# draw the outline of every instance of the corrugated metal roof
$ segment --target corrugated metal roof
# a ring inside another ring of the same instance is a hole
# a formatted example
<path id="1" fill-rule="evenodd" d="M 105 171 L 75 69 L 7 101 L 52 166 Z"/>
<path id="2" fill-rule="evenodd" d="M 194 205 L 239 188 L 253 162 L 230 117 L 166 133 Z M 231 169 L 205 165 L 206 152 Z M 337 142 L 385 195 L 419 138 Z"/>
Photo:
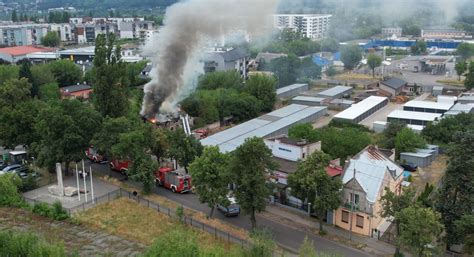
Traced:
<path id="1" fill-rule="evenodd" d="M 332 97 L 346 92 L 352 90 L 352 87 L 340 86 L 336 86 L 326 90 L 319 93 L 318 94 L 318 95 Z"/>
<path id="2" fill-rule="evenodd" d="M 400 88 L 407 84 L 407 82 L 401 79 L 397 78 L 391 78 L 391 79 L 384 81 L 380 82 L 383 84 L 395 90 Z"/>
<path id="3" fill-rule="evenodd" d="M 325 100 L 326 98 L 317 97 L 305 96 L 297 96 L 292 99 L 292 101 L 301 101 L 314 102 L 319 103 Z"/>
<path id="4" fill-rule="evenodd" d="M 313 107 L 302 105 L 292 104 L 263 116 L 271 116 L 277 118 L 273 121 L 260 119 L 260 117 L 246 122 L 224 131 L 223 131 L 201 140 L 201 143 L 206 146 L 219 146 L 220 152 L 230 152 L 234 150 L 239 146 L 244 143 L 245 139 L 253 137 L 264 137 L 293 124 L 294 124 L 319 112 L 326 110 L 326 107 Z"/>
<path id="5" fill-rule="evenodd" d="M 277 89 L 276 92 L 277 95 L 284 93 L 300 88 L 306 87 L 309 85 L 307 84 L 294 84 L 280 88 Z"/>
<path id="6" fill-rule="evenodd" d="M 424 112 L 408 111 L 399 110 L 395 110 L 390 113 L 387 117 L 387 118 L 408 119 L 424 121 L 434 121 L 442 116 L 442 114 Z"/>
<path id="7" fill-rule="evenodd" d="M 374 203 L 377 199 L 385 178 L 386 172 L 393 171 L 395 179 L 392 175 L 388 176 L 394 180 L 403 174 L 403 169 L 373 146 L 369 146 L 356 155 L 349 161 L 349 165 L 346 167 L 342 181 L 344 185 L 354 178 L 353 173 L 355 169 L 355 177 L 357 181 L 366 193 L 366 197 L 369 202 Z"/>
<path id="8" fill-rule="evenodd" d="M 336 118 L 352 120 L 356 118 L 377 105 L 388 99 L 387 97 L 371 96 L 356 104 L 354 104 L 349 108 L 341 112 L 334 116 L 334 118 Z"/>
<path id="9" fill-rule="evenodd" d="M 451 103 L 442 103 L 426 101 L 420 101 L 412 100 L 403 105 L 405 106 L 403 107 L 422 108 L 430 109 L 443 110 L 448 110 L 454 105 Z"/>

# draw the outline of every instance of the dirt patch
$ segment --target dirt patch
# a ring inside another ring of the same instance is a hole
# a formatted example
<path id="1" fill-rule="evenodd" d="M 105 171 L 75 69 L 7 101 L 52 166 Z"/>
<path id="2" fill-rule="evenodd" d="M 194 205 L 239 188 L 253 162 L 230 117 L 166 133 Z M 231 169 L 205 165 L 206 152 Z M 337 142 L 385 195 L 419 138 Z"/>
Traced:
<path id="1" fill-rule="evenodd" d="M 441 180 L 445 173 L 447 166 L 448 157 L 445 155 L 439 155 L 432 163 L 430 166 L 423 168 L 419 168 L 417 172 L 412 173 L 413 179 L 412 183 L 412 187 L 416 188 L 417 192 L 420 193 L 423 191 L 426 184 L 427 183 L 434 185 L 436 187 L 438 187 Z"/>

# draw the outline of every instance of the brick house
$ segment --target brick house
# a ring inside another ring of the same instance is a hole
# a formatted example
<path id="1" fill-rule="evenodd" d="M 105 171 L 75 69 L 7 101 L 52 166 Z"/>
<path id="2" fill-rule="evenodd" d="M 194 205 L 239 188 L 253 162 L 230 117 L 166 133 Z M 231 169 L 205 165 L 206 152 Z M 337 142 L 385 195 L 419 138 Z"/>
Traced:
<path id="1" fill-rule="evenodd" d="M 60 88 L 61 95 L 62 99 L 67 99 L 65 98 L 74 99 L 78 98 L 85 99 L 89 99 L 90 95 L 93 91 L 92 87 L 86 84 L 78 84 L 80 85 L 76 85 L 64 87 Z"/>

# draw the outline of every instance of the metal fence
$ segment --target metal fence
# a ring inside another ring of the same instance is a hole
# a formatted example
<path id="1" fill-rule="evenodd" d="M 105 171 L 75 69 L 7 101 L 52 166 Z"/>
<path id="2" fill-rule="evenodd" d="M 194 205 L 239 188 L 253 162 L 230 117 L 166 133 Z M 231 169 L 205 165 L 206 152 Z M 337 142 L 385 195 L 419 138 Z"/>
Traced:
<path id="1" fill-rule="evenodd" d="M 95 206 L 95 205 L 111 201 L 121 197 L 126 197 L 137 202 L 139 204 L 147 207 L 175 219 L 180 220 L 183 224 L 188 225 L 196 229 L 201 230 L 229 243 L 234 243 L 242 246 L 243 247 L 247 247 L 251 246 L 250 242 L 244 239 L 235 236 L 225 231 L 218 229 L 217 227 L 211 226 L 185 215 L 181 216 L 177 214 L 175 210 L 159 204 L 142 197 L 135 193 L 120 188 L 100 197 L 95 198 L 86 203 L 70 208 L 63 207 L 69 215 L 77 212 L 84 211 Z M 28 204 L 33 205 L 41 202 L 37 200 L 23 197 Z"/>

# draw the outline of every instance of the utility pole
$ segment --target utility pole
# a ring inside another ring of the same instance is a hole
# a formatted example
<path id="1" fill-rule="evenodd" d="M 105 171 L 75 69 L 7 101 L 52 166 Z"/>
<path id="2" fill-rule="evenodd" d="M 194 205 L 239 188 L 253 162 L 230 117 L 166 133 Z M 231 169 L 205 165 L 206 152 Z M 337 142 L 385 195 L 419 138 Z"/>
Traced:
<path id="1" fill-rule="evenodd" d="M 352 224 L 354 207 L 355 201 L 354 202 L 355 197 L 354 196 L 355 192 L 354 187 L 354 183 L 352 186 L 352 192 L 350 198 L 351 209 L 350 214 L 350 220 L 349 218 L 350 226 L 350 241 L 352 241 Z M 355 174 L 356 176 L 356 171 L 354 166 L 353 175 L 353 184 L 356 179 Z"/>

